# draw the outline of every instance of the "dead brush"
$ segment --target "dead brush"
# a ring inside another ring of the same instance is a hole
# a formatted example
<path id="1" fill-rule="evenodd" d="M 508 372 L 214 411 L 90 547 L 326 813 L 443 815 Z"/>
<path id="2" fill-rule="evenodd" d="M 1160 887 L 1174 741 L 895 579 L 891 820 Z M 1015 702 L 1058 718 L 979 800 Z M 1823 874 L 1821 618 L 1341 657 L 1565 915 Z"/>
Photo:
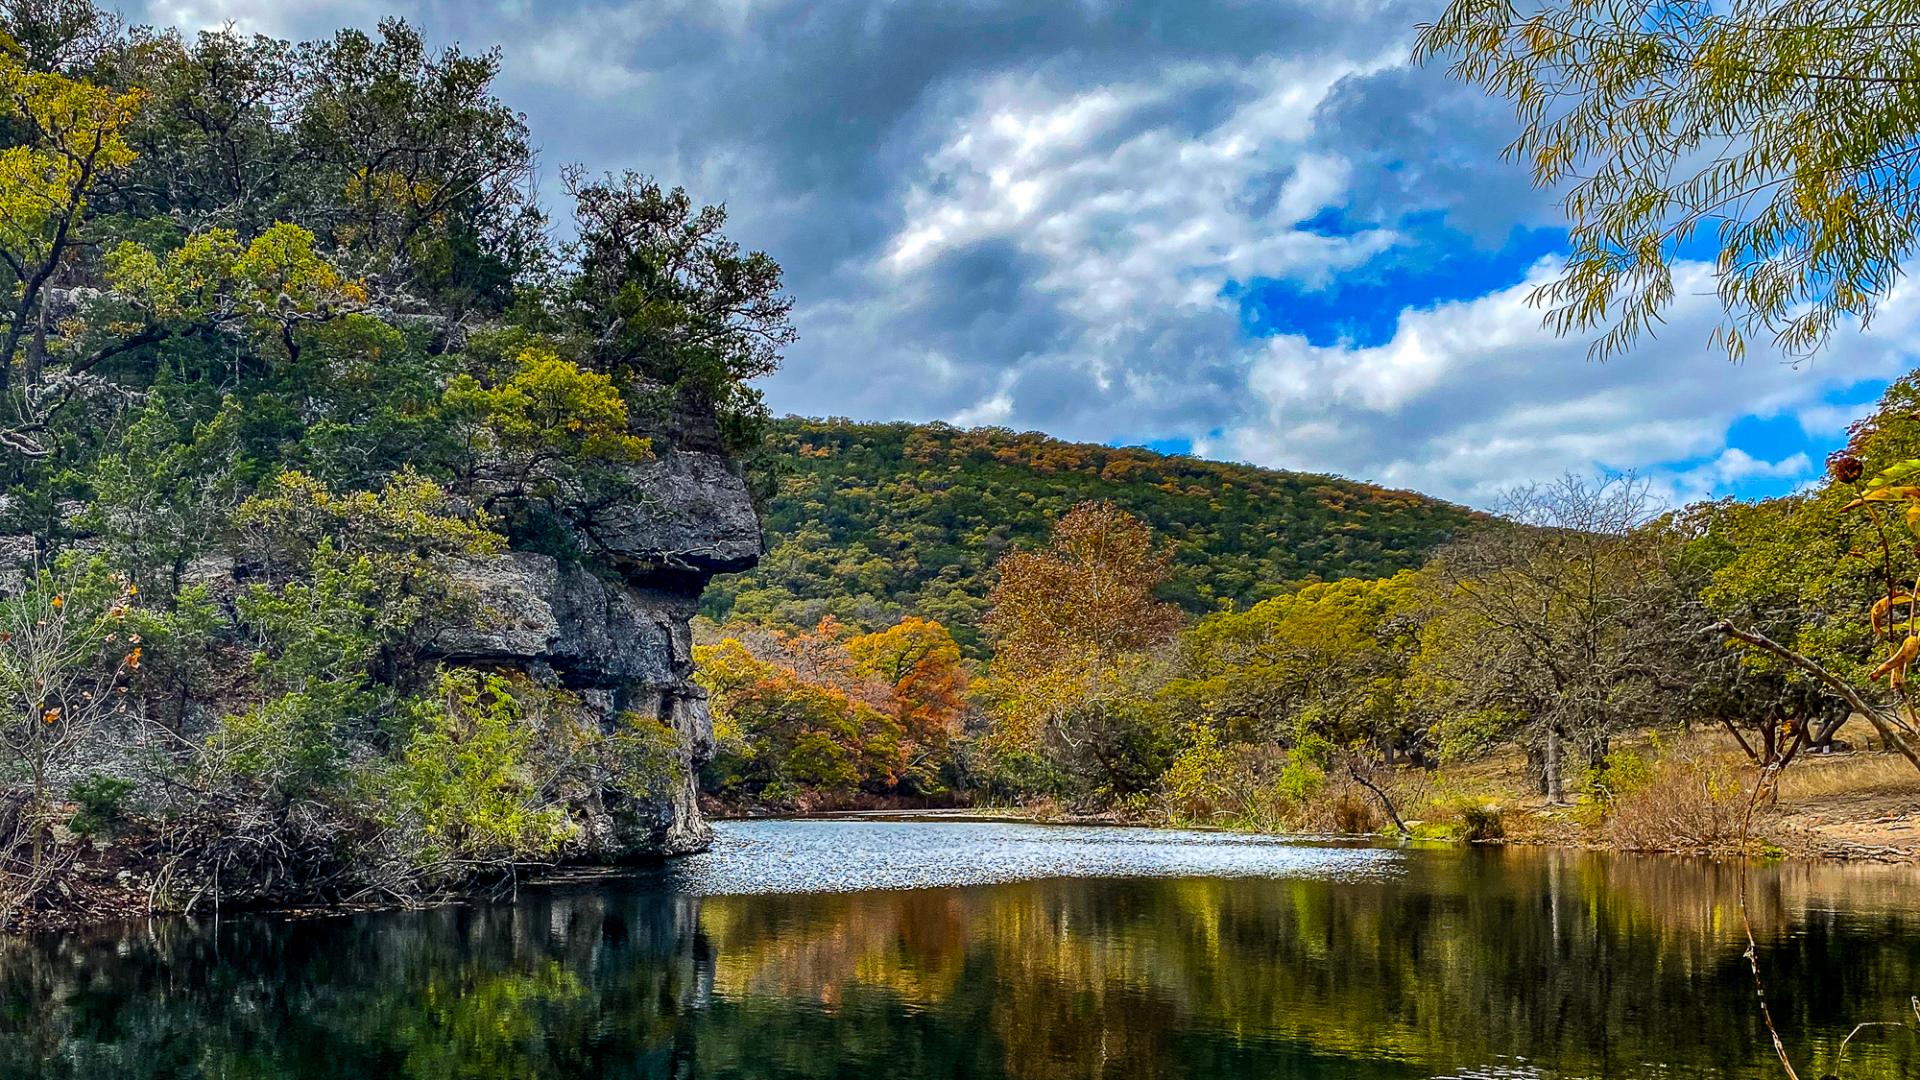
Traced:
<path id="1" fill-rule="evenodd" d="M 1323 787 L 1297 809 L 1297 826 L 1302 832 L 1349 835 L 1362 835 L 1377 832 L 1386 822 L 1374 798 L 1355 781 L 1336 775 L 1328 777 Z"/>
<path id="2" fill-rule="evenodd" d="M 1640 851 L 1675 850 L 1706 852 L 1738 852 L 1743 846 L 1745 808 L 1751 796 L 1751 773 L 1728 759 L 1717 755 L 1693 754 L 1666 758 L 1656 763 L 1645 780 L 1627 789 L 1614 792 L 1601 826 L 1608 840 L 1619 849 Z"/>

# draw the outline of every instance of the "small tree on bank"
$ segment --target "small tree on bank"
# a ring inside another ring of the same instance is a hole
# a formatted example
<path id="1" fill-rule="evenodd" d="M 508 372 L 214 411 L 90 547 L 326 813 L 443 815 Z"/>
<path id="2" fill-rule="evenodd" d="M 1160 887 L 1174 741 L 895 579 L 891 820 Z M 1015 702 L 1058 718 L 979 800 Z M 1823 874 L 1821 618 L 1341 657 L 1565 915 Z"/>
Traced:
<path id="1" fill-rule="evenodd" d="M 7 869 L 37 871 L 44 859 L 57 779 L 79 758 L 105 722 L 126 710 L 125 678 L 140 666 L 142 649 L 139 636 L 128 629 L 127 617 L 138 596 L 133 586 L 90 565 L 69 561 L 56 567 L 36 569 L 13 595 L 0 600 L 0 745 L 4 745 L 6 778 L 25 785 L 27 798 L 12 837 L 0 836 L 0 859 L 17 860 L 20 841 L 28 842 L 27 866 Z"/>

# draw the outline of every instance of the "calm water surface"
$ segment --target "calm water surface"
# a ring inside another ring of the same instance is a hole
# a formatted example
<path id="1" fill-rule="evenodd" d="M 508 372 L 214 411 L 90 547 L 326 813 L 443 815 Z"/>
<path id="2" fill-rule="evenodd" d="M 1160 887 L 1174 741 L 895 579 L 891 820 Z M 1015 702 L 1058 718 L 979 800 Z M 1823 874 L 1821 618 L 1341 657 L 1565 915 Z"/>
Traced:
<path id="1" fill-rule="evenodd" d="M 723 824 L 715 851 L 631 880 L 526 890 L 515 903 L 317 920 L 163 921 L 83 935 L 0 942 L 0 1077 L 442 1078 L 677 1077 L 1361 1078 L 1752 1078 L 1773 1076 L 1743 959 L 1731 868 L 1692 861 L 1543 852 L 1341 848 L 1181 833 L 996 824 L 821 822 Z M 1774 1011 L 1809 1080 L 1829 1068 L 1845 1035 L 1862 1021 L 1908 1022 L 1863 1030 L 1840 1069 L 1842 1078 L 1920 1078 L 1920 1043 L 1908 998 L 1920 991 L 1920 873 L 1882 868 L 1795 865 L 1753 872 L 1753 904 Z"/>

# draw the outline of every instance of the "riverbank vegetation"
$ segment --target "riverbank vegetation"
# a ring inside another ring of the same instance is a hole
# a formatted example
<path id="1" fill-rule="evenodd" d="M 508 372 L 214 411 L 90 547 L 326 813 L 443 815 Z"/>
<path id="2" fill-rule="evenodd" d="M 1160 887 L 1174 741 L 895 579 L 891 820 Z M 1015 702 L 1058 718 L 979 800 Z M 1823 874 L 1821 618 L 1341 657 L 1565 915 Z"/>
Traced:
<path id="1" fill-rule="evenodd" d="M 626 795 L 642 803 L 670 781 L 677 739 L 656 717 L 627 713 L 610 730 L 588 720 L 580 693 L 534 672 L 447 666 L 443 634 L 493 619 L 458 568 L 514 550 L 606 569 L 595 544 L 608 514 L 639 500 L 643 469 L 675 441 L 718 451 L 757 444 L 764 409 L 746 381 L 772 370 L 790 333 L 778 266 L 725 240 L 723 213 L 639 176 L 566 175 L 574 239 L 556 243 L 533 192 L 533 141 L 522 117 L 493 93 L 500 57 L 434 49 L 402 21 L 300 44 L 222 30 L 197 35 L 130 27 L 81 1 L 7 4 L 0 29 L 0 557 L 0 924 L 204 904 L 390 902 L 434 896 L 562 857 L 582 843 L 581 807 Z"/>
<path id="2" fill-rule="evenodd" d="M 949 736 L 930 750 L 945 784 L 903 786 L 888 771 L 841 770 L 830 784 L 788 768 L 776 793 L 788 805 L 829 806 L 936 797 L 1048 806 L 1133 819 L 1278 831 L 1407 833 L 1475 839 L 1506 836 L 1646 849 L 1713 851 L 1735 848 L 1760 784 L 1762 833 L 1793 850 L 1872 853 L 1889 845 L 1824 833 L 1779 809 L 1782 770 L 1815 755 L 1852 754 L 1883 787 L 1883 769 L 1919 780 L 1905 666 L 1915 654 L 1911 584 L 1920 566 L 1906 508 L 1920 492 L 1905 480 L 1920 449 L 1920 378 L 1897 381 L 1815 488 L 1776 500 L 1662 507 L 1642 479 L 1570 477 L 1511 493 L 1495 521 L 1464 531 L 1416 569 L 1293 586 L 1264 599 L 1191 617 L 1177 601 L 1176 549 L 1142 520 L 1110 502 L 1083 502 L 1059 516 L 1046 543 L 1010 549 L 980 601 L 981 660 L 954 659 L 966 708 L 947 711 Z M 751 651 L 790 682 L 844 683 L 791 654 L 827 637 L 859 640 L 846 625 L 831 619 L 812 631 L 709 627 L 716 656 Z M 832 726 L 797 725 L 837 745 L 833 731 L 878 732 L 854 717 L 887 711 L 842 692 Z M 709 674 L 719 715 L 730 718 L 764 702 Z M 758 767 L 781 774 L 781 742 L 735 724 L 744 744 L 766 748 Z M 877 740 L 865 733 L 840 749 L 855 760 Z M 1885 797 L 1897 802 L 1917 793 L 1895 781 Z M 790 653 L 744 644 L 759 634 Z M 1808 807 L 1804 789 L 1785 805 Z"/>

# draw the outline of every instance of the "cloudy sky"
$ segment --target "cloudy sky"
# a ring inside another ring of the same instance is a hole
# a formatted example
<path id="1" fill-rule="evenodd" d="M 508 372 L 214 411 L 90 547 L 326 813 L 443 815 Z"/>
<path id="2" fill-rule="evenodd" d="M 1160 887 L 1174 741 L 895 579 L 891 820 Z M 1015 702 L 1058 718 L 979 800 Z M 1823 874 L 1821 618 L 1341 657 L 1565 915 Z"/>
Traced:
<path id="1" fill-rule="evenodd" d="M 503 97 L 529 115 L 551 188 L 563 163 L 644 171 L 730 208 L 732 235 L 785 265 L 803 339 L 765 389 L 776 412 L 997 425 L 1350 476 L 1484 505 L 1509 485 L 1570 471 L 1642 469 L 1673 498 L 1776 494 L 1808 481 L 1863 404 L 1912 365 L 1920 303 L 1899 296 L 1869 334 L 1848 333 L 1823 355 L 1796 366 L 1759 352 L 1737 367 L 1705 349 L 1716 309 L 1705 268 L 1689 267 L 1661 338 L 1602 366 L 1585 359 L 1585 342 L 1552 339 L 1523 297 L 1552 272 L 1563 232 L 1555 203 L 1497 155 L 1512 126 L 1503 106 L 1405 61 L 1413 29 L 1441 0 L 1064 0 L 1010 4 L 989 0 L 160 0 L 122 8 L 135 20 L 194 29 L 222 25 L 303 38 L 401 13 L 443 42 L 504 50 Z"/>

